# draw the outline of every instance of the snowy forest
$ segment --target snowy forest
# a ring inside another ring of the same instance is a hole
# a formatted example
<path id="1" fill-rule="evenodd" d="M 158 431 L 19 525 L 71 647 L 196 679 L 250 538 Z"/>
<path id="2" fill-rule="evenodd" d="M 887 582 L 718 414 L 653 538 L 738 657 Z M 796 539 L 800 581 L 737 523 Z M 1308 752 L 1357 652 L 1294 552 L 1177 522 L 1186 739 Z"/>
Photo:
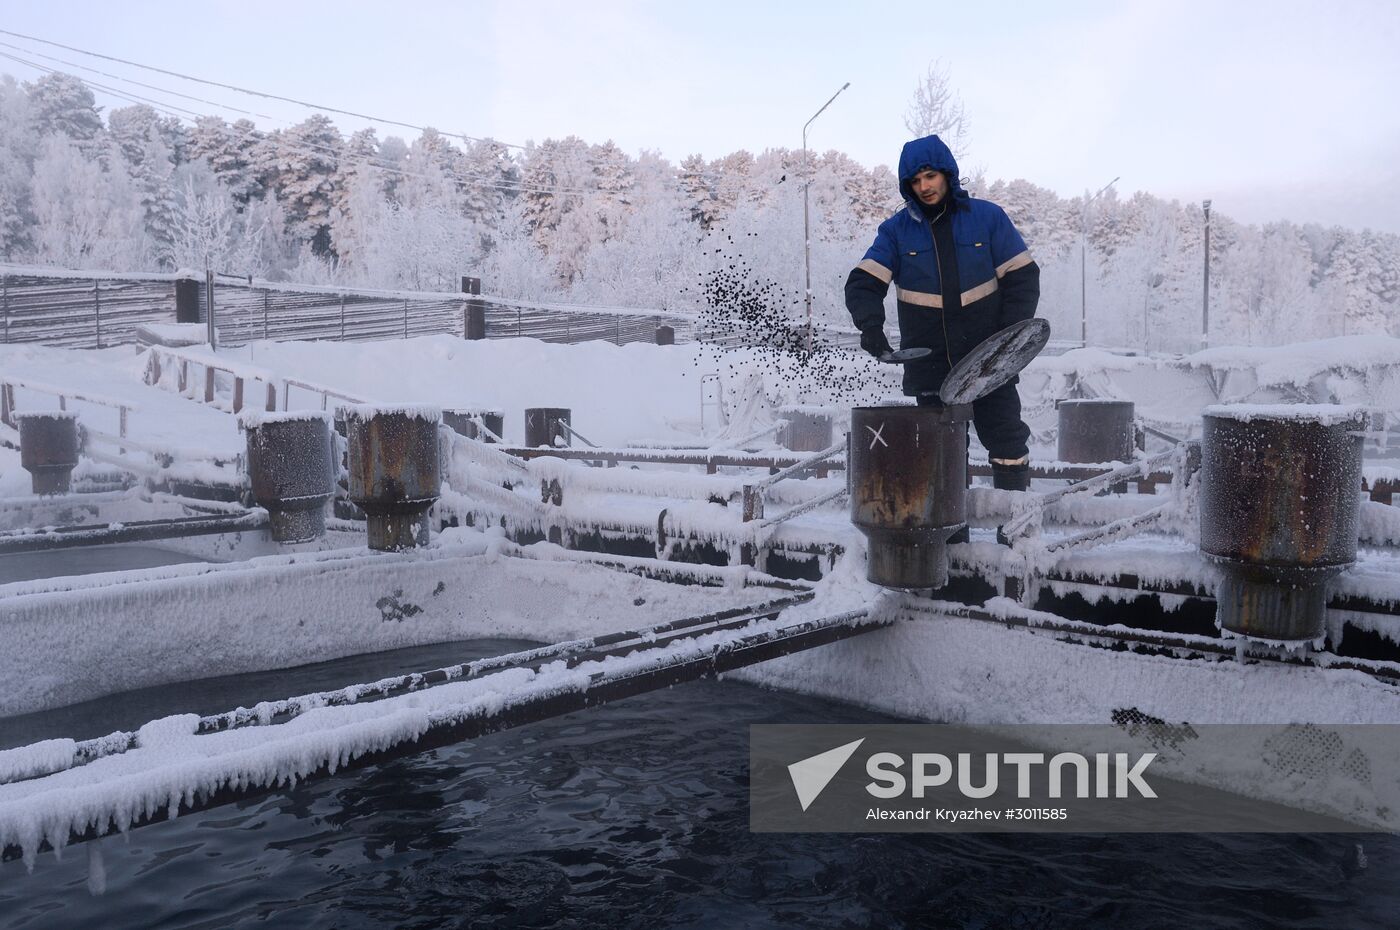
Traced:
<path id="1" fill-rule="evenodd" d="M 800 150 L 739 151 L 711 161 L 694 155 L 674 164 L 653 151 L 629 155 L 611 142 L 592 143 L 573 137 L 514 146 L 426 130 L 410 141 L 368 129 L 345 135 L 322 113 L 277 130 L 211 115 L 185 119 L 141 103 L 103 111 L 82 79 L 53 72 L 31 82 L 0 78 L 0 259 L 8 263 L 112 271 L 212 270 L 280 281 L 413 290 L 456 290 L 459 275 L 480 277 L 484 293 L 519 299 L 670 310 L 697 310 L 702 276 L 735 265 L 752 269 L 755 288 L 795 317 L 802 313 L 804 181 L 810 184 L 812 289 L 815 313 L 822 322 L 848 327 L 841 291 L 846 274 L 865 251 L 878 223 L 900 207 L 896 179 L 888 166 L 866 168 L 835 149 L 803 156 Z M 1200 205 L 1165 201 L 1145 192 L 1064 198 L 1025 179 L 1002 181 L 975 175 L 964 180 L 969 191 L 1000 203 L 1019 226 L 1042 269 L 1042 311 L 1060 339 L 1079 340 L 1081 300 L 1087 305 L 1089 343 L 1150 352 L 1200 349 L 1204 216 Z M 1400 334 L 1400 236 L 1312 224 L 1243 225 L 1213 211 L 1210 220 L 1211 342 L 1263 345 L 1359 333 Z M 1085 247 L 1088 292 L 1081 297 L 1081 242 Z"/>

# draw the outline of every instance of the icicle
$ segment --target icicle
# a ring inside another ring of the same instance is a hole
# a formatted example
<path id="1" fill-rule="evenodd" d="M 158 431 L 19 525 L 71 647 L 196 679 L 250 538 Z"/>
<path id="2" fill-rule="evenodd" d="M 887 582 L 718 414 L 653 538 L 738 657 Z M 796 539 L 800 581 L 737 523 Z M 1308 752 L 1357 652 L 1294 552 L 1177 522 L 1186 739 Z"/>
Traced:
<path id="1" fill-rule="evenodd" d="M 107 879 L 100 839 L 93 839 L 87 843 L 87 860 L 88 866 L 87 887 L 91 896 L 101 896 L 105 893 L 107 886 Z"/>

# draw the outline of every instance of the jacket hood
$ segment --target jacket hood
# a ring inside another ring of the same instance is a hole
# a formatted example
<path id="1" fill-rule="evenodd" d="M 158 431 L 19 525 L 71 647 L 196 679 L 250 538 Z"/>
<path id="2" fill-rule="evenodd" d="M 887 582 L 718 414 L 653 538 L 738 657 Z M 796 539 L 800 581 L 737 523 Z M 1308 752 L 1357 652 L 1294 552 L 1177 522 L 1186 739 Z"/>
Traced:
<path id="1" fill-rule="evenodd" d="M 950 149 L 937 135 L 931 135 L 906 143 L 903 148 L 898 165 L 899 190 L 903 199 L 918 212 L 919 202 L 913 193 L 910 181 L 919 171 L 926 166 L 942 172 L 948 177 L 951 199 L 966 201 L 970 195 L 962 189 L 956 161 Z"/>

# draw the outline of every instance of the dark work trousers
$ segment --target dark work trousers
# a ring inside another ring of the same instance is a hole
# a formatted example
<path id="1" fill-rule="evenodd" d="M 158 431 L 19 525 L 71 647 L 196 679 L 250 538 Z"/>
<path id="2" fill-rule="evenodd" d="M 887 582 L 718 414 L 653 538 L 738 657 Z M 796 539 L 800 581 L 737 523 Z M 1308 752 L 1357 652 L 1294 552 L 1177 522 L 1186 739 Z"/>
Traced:
<path id="1" fill-rule="evenodd" d="M 992 459 L 1015 460 L 1027 455 L 1030 430 L 1021 418 L 1021 405 L 1016 386 L 1018 378 L 1008 383 L 973 402 L 973 423 L 979 439 Z M 918 406 L 943 406 L 936 394 L 922 394 L 917 397 Z"/>

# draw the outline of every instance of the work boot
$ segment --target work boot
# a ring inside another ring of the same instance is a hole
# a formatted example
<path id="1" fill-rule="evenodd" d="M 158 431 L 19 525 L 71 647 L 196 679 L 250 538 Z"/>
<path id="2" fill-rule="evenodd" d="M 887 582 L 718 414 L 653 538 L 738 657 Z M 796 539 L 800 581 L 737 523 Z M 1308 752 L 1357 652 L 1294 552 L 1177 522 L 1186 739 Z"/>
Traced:
<path id="1" fill-rule="evenodd" d="M 993 487 L 1000 490 L 1027 491 L 1029 487 L 1029 455 L 1017 460 L 991 459 Z M 1001 527 L 997 527 L 997 540 L 1000 545 L 1011 546 L 1010 540 L 1004 535 Z"/>

